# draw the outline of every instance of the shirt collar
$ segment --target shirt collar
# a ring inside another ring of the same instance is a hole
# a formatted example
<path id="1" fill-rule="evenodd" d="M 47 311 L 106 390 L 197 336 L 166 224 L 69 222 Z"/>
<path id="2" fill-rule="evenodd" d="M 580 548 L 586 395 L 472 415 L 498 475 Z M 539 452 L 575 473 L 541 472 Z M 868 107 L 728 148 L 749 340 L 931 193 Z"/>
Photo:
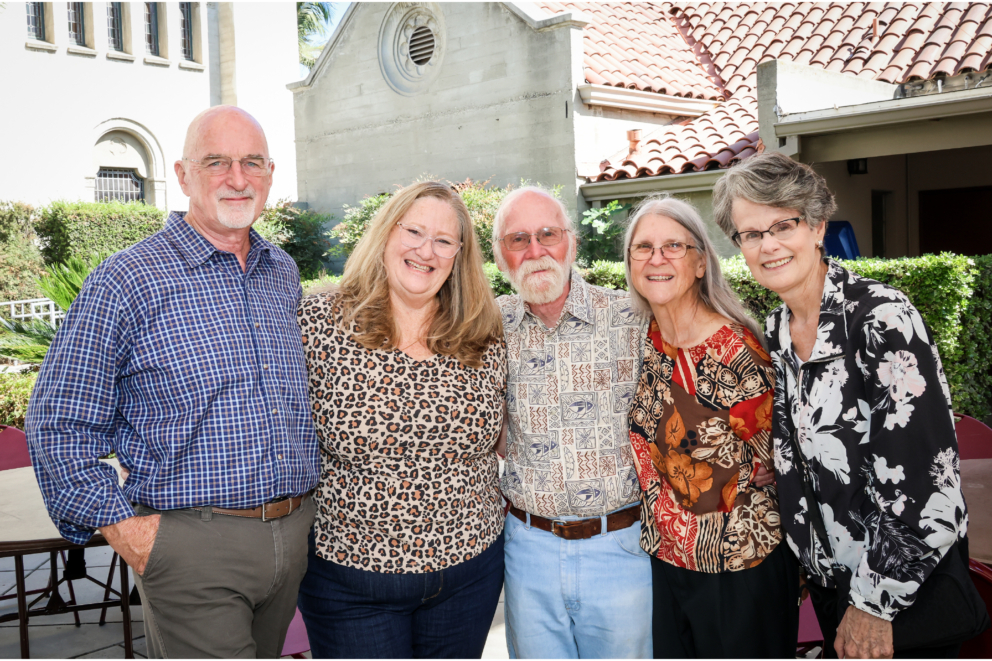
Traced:
<path id="1" fill-rule="evenodd" d="M 559 323 L 573 316 L 589 324 L 593 323 L 595 316 L 592 306 L 592 299 L 590 285 L 583 279 L 578 270 L 573 267 L 570 273 L 570 289 L 559 319 Z M 514 332 L 528 313 L 529 309 L 522 296 L 517 293 L 513 314 L 504 316 L 504 327 L 507 332 Z"/>
<path id="2" fill-rule="evenodd" d="M 835 357 L 845 349 L 848 337 L 846 319 L 846 298 L 844 285 L 849 272 L 828 256 L 822 260 L 827 264 L 828 269 L 825 277 L 817 333 L 817 338 L 808 361 Z M 783 316 L 780 338 L 780 347 L 792 347 L 791 334 L 789 323 L 791 313 L 786 306 L 787 313 Z"/>
<path id="3" fill-rule="evenodd" d="M 215 252 L 221 252 L 195 229 L 191 224 L 185 221 L 186 212 L 173 211 L 169 213 L 164 231 L 170 242 L 175 246 L 187 263 L 191 266 L 199 266 L 209 260 Z M 251 228 L 249 253 L 246 263 L 250 265 L 258 259 L 253 254 L 261 251 L 269 252 L 271 244 L 262 238 L 255 230 Z"/>

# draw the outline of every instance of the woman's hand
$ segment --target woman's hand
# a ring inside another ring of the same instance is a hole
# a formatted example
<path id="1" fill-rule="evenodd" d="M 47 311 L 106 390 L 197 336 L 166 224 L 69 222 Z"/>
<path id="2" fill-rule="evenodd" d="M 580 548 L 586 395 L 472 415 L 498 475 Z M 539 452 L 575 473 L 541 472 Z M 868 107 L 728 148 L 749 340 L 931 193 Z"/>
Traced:
<path id="1" fill-rule="evenodd" d="M 775 475 L 774 471 L 770 471 L 762 464 L 756 461 L 757 469 L 753 478 L 752 483 L 758 487 L 764 487 L 769 485 L 775 483 Z"/>
<path id="2" fill-rule="evenodd" d="M 839 658 L 892 658 L 894 653 L 892 627 L 892 623 L 849 605 L 837 630 L 834 647 Z"/>

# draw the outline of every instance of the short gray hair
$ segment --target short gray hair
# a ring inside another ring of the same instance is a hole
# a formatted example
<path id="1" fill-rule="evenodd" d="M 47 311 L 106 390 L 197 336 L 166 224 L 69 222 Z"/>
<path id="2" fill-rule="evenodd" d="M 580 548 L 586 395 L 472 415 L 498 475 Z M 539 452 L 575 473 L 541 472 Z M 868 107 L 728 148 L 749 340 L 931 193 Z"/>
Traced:
<path id="1" fill-rule="evenodd" d="M 492 235 L 492 242 L 494 257 L 497 265 L 503 272 L 507 272 L 507 265 L 501 253 L 500 242 L 506 222 L 506 218 L 516 200 L 525 194 L 532 193 L 544 196 L 556 204 L 562 221 L 571 236 L 568 240 L 572 242 L 569 252 L 570 262 L 574 260 L 578 237 L 575 223 L 564 203 L 549 190 L 540 186 L 528 185 L 514 190 L 507 194 L 500 204 L 494 216 Z"/>
<path id="2" fill-rule="evenodd" d="M 714 220 L 729 238 L 737 232 L 732 216 L 734 199 L 742 199 L 764 206 L 797 210 L 811 229 L 816 229 L 834 214 L 837 208 L 834 196 L 829 189 L 824 178 L 807 165 L 776 152 L 765 152 L 746 159 L 733 167 L 715 184 L 713 192 Z"/>
<path id="3" fill-rule="evenodd" d="M 636 310 L 649 318 L 652 314 L 650 303 L 632 286 L 630 248 L 638 226 L 643 218 L 650 215 L 663 216 L 674 220 L 689 232 L 695 245 L 706 261 L 705 272 L 698 285 L 698 292 L 701 302 L 712 310 L 751 331 L 760 343 L 764 344 L 764 336 L 761 328 L 729 286 L 722 274 L 719 258 L 708 235 L 704 222 L 693 205 L 665 194 L 644 199 L 634 211 L 627 228 L 624 241 L 624 257 L 629 294 Z"/>

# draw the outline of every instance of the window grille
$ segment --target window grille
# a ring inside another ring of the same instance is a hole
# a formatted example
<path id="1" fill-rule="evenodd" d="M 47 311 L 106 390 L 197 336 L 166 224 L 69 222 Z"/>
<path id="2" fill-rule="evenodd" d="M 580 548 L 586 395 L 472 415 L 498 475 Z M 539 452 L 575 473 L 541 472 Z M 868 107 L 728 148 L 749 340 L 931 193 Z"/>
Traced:
<path id="1" fill-rule="evenodd" d="M 157 2 L 145 2 L 145 31 L 146 51 L 153 56 L 159 56 L 158 6 Z"/>
<path id="2" fill-rule="evenodd" d="M 41 41 L 45 41 L 44 14 L 44 2 L 26 2 L 28 37 Z"/>
<path id="3" fill-rule="evenodd" d="M 95 198 L 97 202 L 105 202 L 115 200 L 127 202 L 145 200 L 144 189 L 144 181 L 132 170 L 105 168 L 99 168 L 96 179 L 96 191 Z"/>
<path id="4" fill-rule="evenodd" d="M 107 5 L 108 14 L 107 18 L 108 22 L 108 35 L 110 48 L 115 51 L 124 51 L 123 45 L 122 10 L 120 2 L 109 2 Z"/>
<path id="5" fill-rule="evenodd" d="M 86 47 L 84 19 L 84 8 L 82 2 L 72 2 L 67 3 L 68 9 L 68 23 L 69 39 L 70 43 L 80 46 Z"/>
<path id="6" fill-rule="evenodd" d="M 188 2 L 180 2 L 181 28 L 182 52 L 184 60 L 194 61 L 193 46 L 192 3 Z"/>

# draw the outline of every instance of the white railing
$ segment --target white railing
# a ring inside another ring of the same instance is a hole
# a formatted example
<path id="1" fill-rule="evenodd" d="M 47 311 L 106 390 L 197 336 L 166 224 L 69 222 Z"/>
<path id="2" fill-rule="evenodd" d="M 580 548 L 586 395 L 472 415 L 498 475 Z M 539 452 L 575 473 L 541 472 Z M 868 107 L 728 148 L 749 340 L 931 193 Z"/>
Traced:
<path id="1" fill-rule="evenodd" d="M 34 319 L 45 320 L 53 326 L 58 326 L 65 314 L 52 300 L 44 298 L 5 302 L 0 303 L 0 312 L 12 320 L 19 321 L 29 321 Z"/>

